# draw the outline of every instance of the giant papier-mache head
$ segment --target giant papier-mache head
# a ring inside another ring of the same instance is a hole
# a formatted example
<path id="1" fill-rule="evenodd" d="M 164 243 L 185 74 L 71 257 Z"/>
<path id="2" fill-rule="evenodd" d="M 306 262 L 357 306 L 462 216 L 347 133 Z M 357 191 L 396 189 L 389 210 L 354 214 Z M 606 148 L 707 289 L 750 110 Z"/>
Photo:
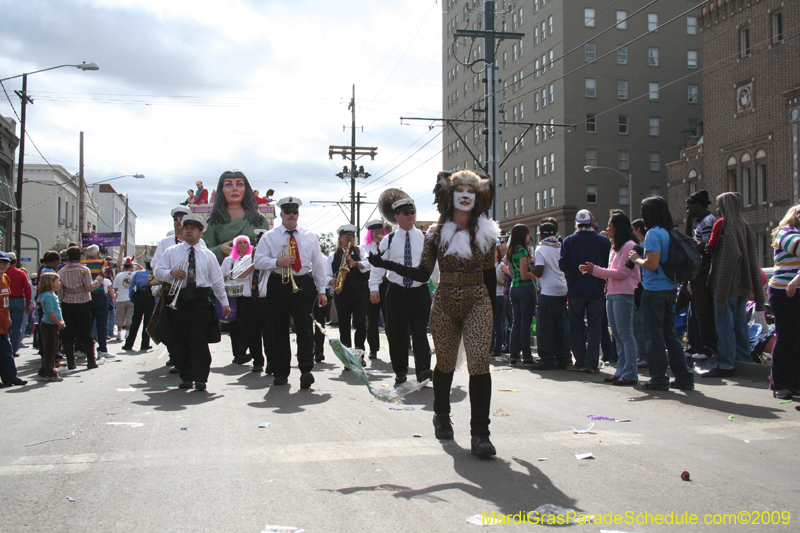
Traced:
<path id="1" fill-rule="evenodd" d="M 467 185 L 473 187 L 476 194 L 474 211 L 479 214 L 485 213 L 491 206 L 494 190 L 491 179 L 482 177 L 470 170 L 462 170 L 454 173 L 444 172 L 439 172 L 434 190 L 435 201 L 439 213 L 452 217 L 454 192 L 459 185 Z"/>

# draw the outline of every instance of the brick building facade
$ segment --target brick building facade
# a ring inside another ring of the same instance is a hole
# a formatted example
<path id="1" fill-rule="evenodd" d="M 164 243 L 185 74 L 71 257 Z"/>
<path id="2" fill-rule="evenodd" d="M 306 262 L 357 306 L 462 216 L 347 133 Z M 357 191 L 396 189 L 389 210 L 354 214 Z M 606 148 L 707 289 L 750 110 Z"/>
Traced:
<path id="1" fill-rule="evenodd" d="M 800 121 L 800 2 L 775 0 L 709 0 L 702 7 L 700 21 L 704 70 L 702 85 L 706 94 L 702 143 L 683 151 L 680 160 L 668 165 L 669 201 L 676 222 L 682 227 L 685 198 L 695 190 L 707 189 L 712 199 L 726 190 L 742 192 L 744 202 L 744 215 L 758 239 L 759 255 L 762 266 L 772 266 L 771 231 L 790 206 L 798 202 L 798 128 Z"/>

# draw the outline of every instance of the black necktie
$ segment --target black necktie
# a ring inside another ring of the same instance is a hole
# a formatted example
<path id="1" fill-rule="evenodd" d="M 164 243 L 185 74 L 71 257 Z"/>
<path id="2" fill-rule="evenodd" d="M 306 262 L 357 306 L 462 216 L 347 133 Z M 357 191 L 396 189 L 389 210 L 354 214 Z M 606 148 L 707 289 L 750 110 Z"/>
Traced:
<path id="1" fill-rule="evenodd" d="M 190 247 L 188 258 L 187 287 L 189 289 L 196 289 L 196 270 L 195 251 L 194 247 Z"/>

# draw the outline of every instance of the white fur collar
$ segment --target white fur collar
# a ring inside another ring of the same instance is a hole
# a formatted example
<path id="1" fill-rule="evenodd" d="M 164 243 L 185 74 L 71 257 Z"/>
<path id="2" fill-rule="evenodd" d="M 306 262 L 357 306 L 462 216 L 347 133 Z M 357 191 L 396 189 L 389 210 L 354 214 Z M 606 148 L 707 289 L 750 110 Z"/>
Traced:
<path id="1" fill-rule="evenodd" d="M 440 246 L 446 246 L 445 255 L 454 255 L 459 258 L 464 259 L 469 259 L 472 257 L 469 230 L 458 230 L 458 226 L 452 221 L 447 221 L 443 226 L 440 235 Z M 483 216 L 478 219 L 478 224 L 475 239 L 476 244 L 483 253 L 488 253 L 491 247 L 496 241 L 500 234 L 500 228 L 496 222 Z M 428 231 L 428 235 L 432 236 L 436 229 L 437 225 L 432 225 Z"/>

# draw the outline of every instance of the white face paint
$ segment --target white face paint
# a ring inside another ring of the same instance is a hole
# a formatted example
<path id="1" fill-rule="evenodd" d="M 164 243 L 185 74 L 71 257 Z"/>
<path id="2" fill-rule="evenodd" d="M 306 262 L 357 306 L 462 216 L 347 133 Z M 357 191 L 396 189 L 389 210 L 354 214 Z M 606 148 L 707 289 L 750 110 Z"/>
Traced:
<path id="1" fill-rule="evenodd" d="M 474 208 L 476 194 L 473 192 L 466 192 L 456 191 L 454 194 L 454 201 L 455 199 L 454 207 L 459 210 L 468 212 Z"/>

